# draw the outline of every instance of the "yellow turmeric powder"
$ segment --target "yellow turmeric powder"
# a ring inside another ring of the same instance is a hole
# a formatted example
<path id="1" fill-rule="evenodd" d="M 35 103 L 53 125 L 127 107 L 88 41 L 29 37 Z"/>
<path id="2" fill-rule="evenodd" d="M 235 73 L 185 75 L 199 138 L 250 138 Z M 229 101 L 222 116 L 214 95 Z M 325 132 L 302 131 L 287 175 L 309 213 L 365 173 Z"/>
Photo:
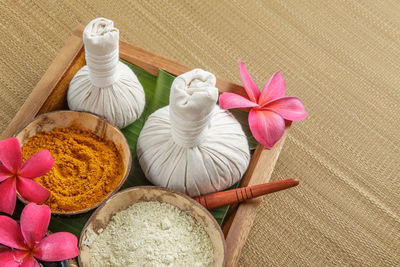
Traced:
<path id="1" fill-rule="evenodd" d="M 37 134 L 31 137 L 24 144 L 22 148 L 23 157 L 24 161 L 36 153 L 44 149 L 48 149 L 53 157 L 55 162 L 54 166 L 50 172 L 43 176 L 34 180 L 52 192 L 45 204 L 54 212 L 68 212 L 77 211 L 88 208 L 98 203 L 108 196 L 117 186 L 123 177 L 123 171 L 122 157 L 115 145 L 112 141 L 107 140 L 103 140 L 93 133 L 71 127 L 69 128 L 55 129 Z"/>

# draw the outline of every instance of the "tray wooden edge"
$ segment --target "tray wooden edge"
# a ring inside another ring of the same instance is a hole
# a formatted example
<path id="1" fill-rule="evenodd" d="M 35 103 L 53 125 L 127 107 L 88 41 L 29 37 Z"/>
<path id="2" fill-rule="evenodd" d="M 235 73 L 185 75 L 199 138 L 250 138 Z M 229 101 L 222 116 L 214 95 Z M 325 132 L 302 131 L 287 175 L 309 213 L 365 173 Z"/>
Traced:
<path id="1" fill-rule="evenodd" d="M 10 137 L 19 129 L 39 114 L 45 112 L 42 107 L 48 105 L 49 98 L 66 73 L 70 68 L 83 50 L 82 34 L 84 27 L 79 25 L 73 33 L 50 66 L 42 78 L 38 83 L 16 115 L 0 136 L 0 140 Z M 246 202 L 231 208 L 227 217 L 223 225 L 223 231 L 225 235 L 227 244 L 227 262 L 226 266 L 236 266 L 239 260 L 241 252 L 257 213 L 257 209 L 261 201 L 260 197 Z M 162 69 L 174 75 L 179 75 L 192 69 L 186 66 L 122 41 L 120 41 L 120 57 L 125 60 L 134 64 L 152 74 L 157 75 L 158 69 Z M 290 124 L 286 126 L 285 132 L 281 140 L 275 145 L 273 149 L 269 150 L 259 144 L 253 155 L 248 169 L 245 176 L 241 182 L 241 186 L 246 186 L 268 182 L 270 179 L 281 150 L 288 133 Z M 245 95 L 243 87 L 227 81 L 217 78 L 217 86 L 221 92 L 230 91 L 241 95 Z M 77 266 L 75 262 L 70 261 L 71 266 Z"/>
<path id="2" fill-rule="evenodd" d="M 258 206 L 261 204 L 262 198 L 251 199 L 236 206 L 232 206 L 228 212 L 233 210 L 232 214 L 225 219 L 223 226 L 223 231 L 226 237 L 227 249 L 227 259 L 226 266 L 236 266 L 240 258 L 241 253 L 257 214 Z M 286 128 L 283 136 L 279 142 L 275 144 L 274 148 L 270 150 L 266 149 L 261 145 L 258 145 L 253 155 L 249 166 L 245 176 L 242 181 L 240 187 L 249 186 L 268 182 L 270 179 L 282 148 L 289 131 L 290 125 L 289 123 Z"/>
<path id="3" fill-rule="evenodd" d="M 180 63 L 174 61 L 158 55 L 123 41 L 120 41 L 119 45 L 120 51 L 120 58 L 121 58 L 141 68 L 154 75 L 158 75 L 158 69 L 161 69 L 175 76 L 177 76 L 193 69 Z M 217 76 L 217 87 L 221 93 L 227 91 L 236 93 L 244 96 L 245 92 L 242 86 L 233 83 L 219 78 Z M 81 39 L 84 27 L 80 25 L 73 33 L 73 35 Z"/>

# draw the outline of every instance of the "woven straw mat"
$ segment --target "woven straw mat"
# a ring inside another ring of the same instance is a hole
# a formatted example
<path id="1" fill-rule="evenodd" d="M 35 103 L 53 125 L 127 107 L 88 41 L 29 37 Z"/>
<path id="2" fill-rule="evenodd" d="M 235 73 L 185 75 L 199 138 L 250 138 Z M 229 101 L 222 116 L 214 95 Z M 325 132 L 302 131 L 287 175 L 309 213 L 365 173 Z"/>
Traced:
<path id="1" fill-rule="evenodd" d="M 400 1 L 280 0 L 258 1 L 109 1 L 0 1 L 0 129 L 5 129 L 77 25 L 86 24 L 95 17 L 102 16 L 113 20 L 120 31 L 121 39 L 189 66 L 204 68 L 223 78 L 240 84 L 237 59 L 244 61 L 255 81 L 261 88 L 275 71 L 281 71 L 286 79 L 287 95 L 301 98 L 310 116 L 305 121 L 294 123 L 279 159 L 272 180 L 299 178 L 302 184 L 293 189 L 265 196 L 239 262 L 239 266 L 400 266 L 400 89 Z"/>

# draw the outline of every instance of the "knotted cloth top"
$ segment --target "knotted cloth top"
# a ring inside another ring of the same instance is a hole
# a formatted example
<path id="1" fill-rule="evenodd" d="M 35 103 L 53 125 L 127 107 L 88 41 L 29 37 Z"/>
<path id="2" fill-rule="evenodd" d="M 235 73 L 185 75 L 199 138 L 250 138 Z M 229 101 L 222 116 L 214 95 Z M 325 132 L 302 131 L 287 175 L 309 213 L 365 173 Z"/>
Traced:
<path id="1" fill-rule="evenodd" d="M 113 21 L 103 18 L 96 18 L 89 23 L 85 28 L 83 34 L 83 40 L 85 48 L 85 57 L 89 72 L 89 78 L 93 85 L 100 88 L 106 87 L 112 85 L 119 77 L 118 65 L 119 59 L 119 30 L 114 27 Z"/>
<path id="2" fill-rule="evenodd" d="M 216 105 L 218 97 L 218 90 L 216 87 L 216 78 L 212 73 L 199 69 L 195 69 L 177 77 L 174 81 L 171 87 L 170 100 L 170 107 L 169 111 L 171 124 L 171 132 L 174 142 L 184 147 L 193 147 L 198 145 L 205 139 L 209 122 Z"/>

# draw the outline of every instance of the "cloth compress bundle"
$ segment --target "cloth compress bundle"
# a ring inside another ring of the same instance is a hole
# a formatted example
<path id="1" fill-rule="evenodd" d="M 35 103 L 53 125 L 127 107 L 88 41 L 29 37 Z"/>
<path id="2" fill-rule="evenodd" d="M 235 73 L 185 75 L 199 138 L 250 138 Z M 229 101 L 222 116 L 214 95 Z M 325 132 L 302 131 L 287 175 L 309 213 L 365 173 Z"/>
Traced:
<path id="1" fill-rule="evenodd" d="M 200 69 L 195 69 L 177 77 L 172 84 L 170 96 L 170 105 L 156 111 L 149 117 L 142 130 L 138 140 L 137 151 L 139 162 L 147 178 L 156 185 L 167 187 L 194 196 L 210 193 L 228 188 L 240 179 L 248 167 L 250 156 L 247 139 L 238 121 L 216 104 L 218 97 L 218 90 L 215 86 L 217 81 L 213 74 Z"/>
<path id="2" fill-rule="evenodd" d="M 135 121 L 141 114 L 144 108 L 145 98 L 143 88 L 138 79 L 131 69 L 126 65 L 119 61 L 119 32 L 117 28 L 114 28 L 113 21 L 103 18 L 98 18 L 91 21 L 85 28 L 83 34 L 83 39 L 85 47 L 85 58 L 87 64 L 79 70 L 70 83 L 67 98 L 70 109 L 74 110 L 91 112 L 106 118 L 107 120 L 120 128 L 124 127 Z"/>

